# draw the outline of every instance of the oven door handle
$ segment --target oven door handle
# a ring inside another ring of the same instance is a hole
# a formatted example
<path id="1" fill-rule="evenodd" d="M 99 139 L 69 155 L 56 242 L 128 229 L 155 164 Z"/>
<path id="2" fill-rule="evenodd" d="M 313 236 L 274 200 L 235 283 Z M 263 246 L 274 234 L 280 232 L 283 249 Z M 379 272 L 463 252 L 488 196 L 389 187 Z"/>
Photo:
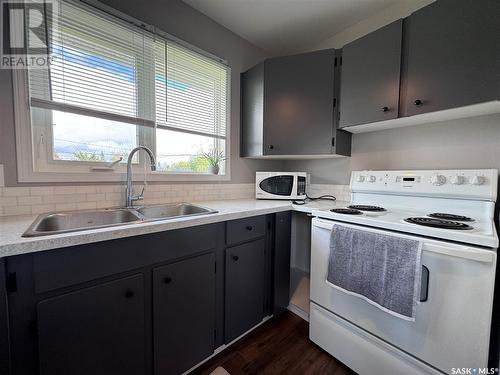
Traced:
<path id="1" fill-rule="evenodd" d="M 428 241 L 424 241 L 423 251 L 435 253 L 454 257 L 486 263 L 493 263 L 495 260 L 495 255 L 493 251 L 482 249 L 478 249 L 467 246 L 457 245 L 442 246 Z M 326 222 L 318 220 L 312 224 L 316 227 L 331 231 L 334 224 L 330 222 Z M 377 229 L 372 231 L 374 232 L 381 233 Z"/>
<path id="2" fill-rule="evenodd" d="M 420 303 L 421 302 L 425 302 L 428 300 L 429 274 L 429 269 L 424 265 L 422 265 L 421 278 Z"/>
<path id="3" fill-rule="evenodd" d="M 494 252 L 487 250 L 481 250 L 470 247 L 463 246 L 457 247 L 451 247 L 442 246 L 434 244 L 424 243 L 423 251 L 428 251 L 444 255 L 456 257 L 464 259 L 476 261 L 484 263 L 490 263 L 494 262 Z"/>

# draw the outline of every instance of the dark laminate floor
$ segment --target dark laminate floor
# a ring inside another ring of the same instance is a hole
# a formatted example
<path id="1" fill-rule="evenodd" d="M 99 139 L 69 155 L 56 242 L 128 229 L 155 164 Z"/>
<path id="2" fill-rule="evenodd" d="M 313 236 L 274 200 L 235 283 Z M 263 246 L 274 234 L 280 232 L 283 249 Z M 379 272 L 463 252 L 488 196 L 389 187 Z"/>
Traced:
<path id="1" fill-rule="evenodd" d="M 242 339 L 191 373 L 194 374 L 210 374 L 216 367 L 221 366 L 232 375 L 245 374 L 324 374 L 341 375 L 354 373 L 310 341 L 308 337 L 308 324 L 300 318 L 289 311 L 277 320 L 270 320 Z"/>

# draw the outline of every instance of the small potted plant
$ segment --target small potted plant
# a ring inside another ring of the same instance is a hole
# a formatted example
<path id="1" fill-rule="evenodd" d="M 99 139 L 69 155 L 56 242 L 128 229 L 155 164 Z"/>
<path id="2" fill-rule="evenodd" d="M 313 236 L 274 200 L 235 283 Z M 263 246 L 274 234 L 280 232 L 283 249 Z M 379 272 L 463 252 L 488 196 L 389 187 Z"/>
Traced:
<path id="1" fill-rule="evenodd" d="M 207 161 L 209 165 L 208 172 L 212 174 L 216 175 L 219 173 L 220 169 L 220 163 L 226 160 L 222 151 L 218 151 L 215 149 L 211 149 L 210 152 L 205 153 L 203 154 L 203 158 Z"/>

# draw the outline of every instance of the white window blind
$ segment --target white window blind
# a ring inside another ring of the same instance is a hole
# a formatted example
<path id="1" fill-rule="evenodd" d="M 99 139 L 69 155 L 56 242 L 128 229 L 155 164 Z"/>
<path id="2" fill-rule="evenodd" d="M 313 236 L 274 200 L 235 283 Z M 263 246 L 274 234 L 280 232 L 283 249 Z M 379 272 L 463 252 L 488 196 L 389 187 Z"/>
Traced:
<path id="1" fill-rule="evenodd" d="M 228 67 L 216 61 L 182 46 L 172 41 L 166 41 L 156 43 L 156 63 L 157 77 L 161 77 L 156 83 L 156 122 L 158 128 L 202 135 L 210 135 L 219 138 L 225 138 L 226 132 Z"/>
<path id="2" fill-rule="evenodd" d="M 31 70 L 29 76 L 29 90 L 32 106 L 58 110 L 136 124 L 154 126 L 154 35 L 127 24 L 87 7 L 83 7 L 61 0 L 57 7 L 59 11 L 56 28 L 49 24 L 49 47 L 55 60 L 48 71 Z"/>
<path id="3" fill-rule="evenodd" d="M 185 46 L 182 42 L 150 27 L 139 26 L 134 19 L 124 20 L 84 3 L 68 0 L 53 0 L 58 2 L 58 15 L 56 24 L 47 19 L 47 42 L 54 61 L 47 69 L 28 69 L 28 90 L 33 134 L 49 163 L 62 161 L 97 162 L 110 162 L 122 157 L 125 161 L 127 153 L 139 144 L 146 145 L 156 153 L 158 163 L 163 166 L 157 170 L 169 172 L 208 173 L 207 153 L 225 154 L 226 145 L 230 68 L 219 59 L 213 58 L 199 50 Z M 42 160 L 41 151 L 35 160 Z M 220 170 L 225 173 L 223 160 Z M 53 142 L 41 142 L 48 138 Z"/>

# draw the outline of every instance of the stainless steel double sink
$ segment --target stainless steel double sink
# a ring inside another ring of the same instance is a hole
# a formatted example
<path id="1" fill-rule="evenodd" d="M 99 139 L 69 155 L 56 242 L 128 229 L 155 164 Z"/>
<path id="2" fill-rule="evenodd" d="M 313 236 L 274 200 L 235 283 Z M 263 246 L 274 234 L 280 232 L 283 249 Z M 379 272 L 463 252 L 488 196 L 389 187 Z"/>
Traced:
<path id="1" fill-rule="evenodd" d="M 119 225 L 130 224 L 183 217 L 212 214 L 217 212 L 216 210 L 188 203 L 175 203 L 169 204 L 137 207 L 131 208 L 125 208 L 94 210 L 77 211 L 43 214 L 38 216 L 28 229 L 23 235 L 23 237 L 32 237 L 101 228 Z"/>

